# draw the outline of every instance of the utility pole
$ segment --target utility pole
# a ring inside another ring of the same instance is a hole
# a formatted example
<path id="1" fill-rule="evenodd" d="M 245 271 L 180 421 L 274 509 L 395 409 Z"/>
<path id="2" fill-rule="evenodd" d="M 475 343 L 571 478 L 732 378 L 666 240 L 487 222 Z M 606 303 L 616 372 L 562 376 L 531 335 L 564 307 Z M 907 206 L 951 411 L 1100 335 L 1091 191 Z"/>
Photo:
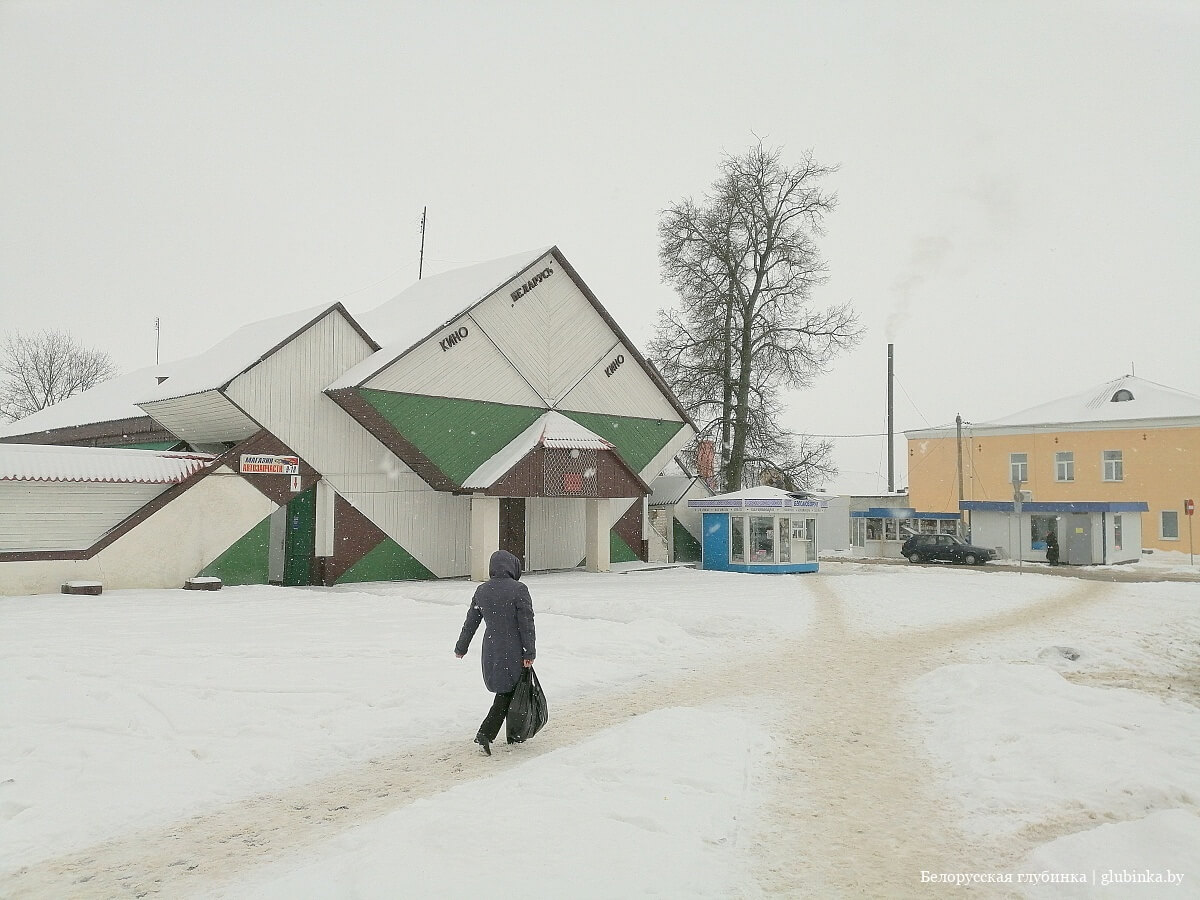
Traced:
<path id="1" fill-rule="evenodd" d="M 421 240 L 420 247 L 418 280 L 421 280 L 423 272 L 423 261 L 425 241 L 427 206 L 424 205 L 420 227 Z"/>
<path id="2" fill-rule="evenodd" d="M 894 464 L 893 402 L 893 343 L 888 343 L 887 348 L 887 443 L 888 465 L 888 492 L 892 493 L 895 489 Z"/>
<path id="3" fill-rule="evenodd" d="M 963 456 L 962 433 L 962 426 L 963 422 L 961 414 L 956 414 L 956 421 L 957 449 L 957 469 L 958 491 L 960 518 L 960 523 L 962 522 L 963 510 L 962 505 L 965 499 L 964 482 Z M 966 538 L 965 532 L 959 536 Z"/>

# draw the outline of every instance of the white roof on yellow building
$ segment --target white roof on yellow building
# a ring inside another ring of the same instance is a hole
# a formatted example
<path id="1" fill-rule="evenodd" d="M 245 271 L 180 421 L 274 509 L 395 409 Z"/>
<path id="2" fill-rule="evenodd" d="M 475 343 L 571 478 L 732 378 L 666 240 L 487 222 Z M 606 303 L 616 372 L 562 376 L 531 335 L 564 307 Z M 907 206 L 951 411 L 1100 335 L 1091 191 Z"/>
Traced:
<path id="1" fill-rule="evenodd" d="M 1040 429 L 1077 430 L 1089 426 L 1109 429 L 1126 425 L 1169 427 L 1200 425 L 1200 396 L 1175 389 L 1131 375 L 1126 375 L 1060 399 L 1049 401 L 991 421 L 969 423 L 969 429 L 974 433 L 993 429 L 1006 431 Z M 956 429 L 952 425 L 931 429 L 918 429 L 904 432 L 909 439 L 953 435 Z"/>

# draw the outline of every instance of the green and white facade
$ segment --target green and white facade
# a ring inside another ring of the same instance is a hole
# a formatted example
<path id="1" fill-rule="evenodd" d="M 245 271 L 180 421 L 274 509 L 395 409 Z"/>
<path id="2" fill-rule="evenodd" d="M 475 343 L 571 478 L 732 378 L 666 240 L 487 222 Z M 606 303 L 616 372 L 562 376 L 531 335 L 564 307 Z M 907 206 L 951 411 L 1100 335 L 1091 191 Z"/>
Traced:
<path id="1" fill-rule="evenodd" d="M 180 503 L 209 479 L 233 479 L 245 486 L 232 491 L 203 535 L 184 537 L 179 553 L 199 562 L 165 567 L 161 585 L 142 567 L 137 586 L 171 586 L 182 575 L 218 575 L 228 583 L 332 584 L 355 581 L 471 576 L 485 579 L 487 559 L 499 546 L 517 553 L 530 571 L 587 566 L 602 571 L 616 560 L 647 557 L 645 503 L 649 483 L 696 433 L 675 398 L 555 247 L 427 278 L 356 321 L 339 303 L 249 325 L 201 356 L 161 368 L 155 388 L 134 401 L 159 430 L 215 457 L 204 470 L 156 497 L 159 506 Z M 93 546 L 58 546 L 50 524 L 36 543 L 54 558 L 0 546 L 0 593 L 57 590 L 60 579 L 97 576 L 85 566 Z M 20 514 L 37 523 L 40 492 L 31 492 Z M 130 517 L 113 528 L 148 528 L 154 516 Z M 22 563 L 21 585 L 4 576 L 9 563 Z M 70 431 L 38 431 L 38 444 Z M 34 441 L 9 429 L 4 441 Z M 41 569 L 45 577 L 32 586 L 30 574 Z M 91 435 L 105 423 L 87 423 Z"/>

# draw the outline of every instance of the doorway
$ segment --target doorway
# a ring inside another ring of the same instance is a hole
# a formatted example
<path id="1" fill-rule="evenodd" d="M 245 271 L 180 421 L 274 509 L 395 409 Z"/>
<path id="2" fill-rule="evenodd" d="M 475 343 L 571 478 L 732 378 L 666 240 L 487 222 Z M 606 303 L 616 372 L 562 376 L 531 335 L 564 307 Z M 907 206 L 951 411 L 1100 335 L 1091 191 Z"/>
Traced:
<path id="1" fill-rule="evenodd" d="M 526 566 L 526 500 L 522 497 L 516 498 L 499 498 L 499 549 L 512 553 L 520 562 L 523 572 Z"/>
<path id="2" fill-rule="evenodd" d="M 316 492 L 315 487 L 291 498 L 287 504 L 277 509 L 271 516 L 268 570 L 268 581 L 272 584 L 288 586 L 302 586 L 312 584 L 313 564 L 315 554 Z"/>

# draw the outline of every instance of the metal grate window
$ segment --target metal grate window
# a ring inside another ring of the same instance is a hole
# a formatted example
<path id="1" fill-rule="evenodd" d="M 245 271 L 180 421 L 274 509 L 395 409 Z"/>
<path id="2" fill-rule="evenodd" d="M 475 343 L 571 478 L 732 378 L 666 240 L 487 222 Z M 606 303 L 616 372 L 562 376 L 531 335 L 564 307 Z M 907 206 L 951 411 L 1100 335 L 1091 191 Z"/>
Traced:
<path id="1" fill-rule="evenodd" d="M 544 455 L 544 485 L 545 497 L 598 497 L 598 451 L 594 449 L 581 449 L 547 448 Z"/>

